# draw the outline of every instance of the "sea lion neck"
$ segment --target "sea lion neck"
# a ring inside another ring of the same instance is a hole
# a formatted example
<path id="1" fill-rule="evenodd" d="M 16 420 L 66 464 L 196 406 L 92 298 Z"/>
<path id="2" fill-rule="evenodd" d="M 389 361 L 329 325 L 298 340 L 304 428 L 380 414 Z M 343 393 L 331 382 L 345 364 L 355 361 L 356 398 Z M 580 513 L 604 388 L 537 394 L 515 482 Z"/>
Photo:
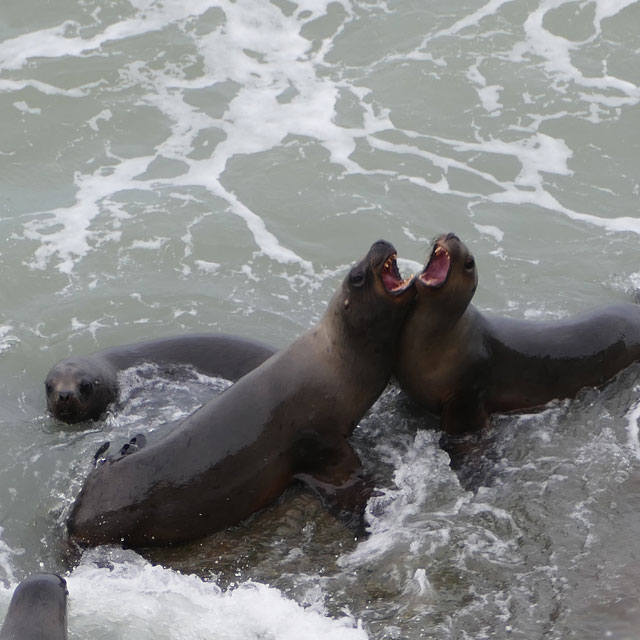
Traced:
<path id="1" fill-rule="evenodd" d="M 413 289 L 403 294 L 403 298 L 395 298 L 384 294 L 368 296 L 366 300 L 352 301 L 351 306 L 345 305 L 345 293 L 341 287 L 334 295 L 330 302 L 321 322 L 324 327 L 329 340 L 341 353 L 342 357 L 349 359 L 366 357 L 367 362 L 387 367 L 393 359 L 402 325 L 410 310 L 414 294 Z M 363 309 L 354 309 L 356 304 L 361 305 Z M 356 313 L 358 317 L 357 322 L 352 319 Z"/>
<path id="2" fill-rule="evenodd" d="M 420 331 L 438 332 L 443 331 L 448 331 L 457 324 L 462 321 L 465 316 L 471 312 L 472 307 L 470 299 L 460 296 L 440 295 L 441 291 L 422 290 L 419 283 L 416 287 L 416 297 L 411 315 L 419 319 Z"/>
<path id="3" fill-rule="evenodd" d="M 329 344 L 338 357 L 345 360 L 361 360 L 366 353 L 366 359 L 369 364 L 374 360 L 378 362 L 384 362 L 390 353 L 390 333 L 383 325 L 387 322 L 381 322 L 372 314 L 368 323 L 352 324 L 345 319 L 345 312 L 342 291 L 338 290 L 332 298 L 320 323 Z"/>

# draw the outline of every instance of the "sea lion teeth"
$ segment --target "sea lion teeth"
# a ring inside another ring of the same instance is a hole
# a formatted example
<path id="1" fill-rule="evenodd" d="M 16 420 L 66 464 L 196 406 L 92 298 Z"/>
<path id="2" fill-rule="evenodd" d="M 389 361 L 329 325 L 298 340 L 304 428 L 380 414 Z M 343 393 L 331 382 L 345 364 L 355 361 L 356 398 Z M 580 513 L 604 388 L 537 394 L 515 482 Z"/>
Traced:
<path id="1" fill-rule="evenodd" d="M 467 247 L 454 234 L 438 237 L 426 272 L 416 280 L 416 299 L 401 333 L 395 374 L 402 387 L 412 399 L 432 413 L 439 414 L 443 431 L 453 434 L 480 429 L 488 423 L 490 414 L 538 407 L 556 398 L 574 397 L 580 388 L 601 385 L 622 369 L 640 358 L 640 305 L 629 303 L 606 306 L 574 317 L 552 322 L 530 321 L 488 316 L 470 304 L 477 287 L 478 277 L 476 264 Z M 446 278 L 442 267 L 448 262 Z"/>
<path id="2" fill-rule="evenodd" d="M 118 457 L 94 468 L 88 475 L 69 515 L 68 530 L 72 539 L 83 545 L 115 543 L 134 547 L 187 542 L 233 525 L 274 501 L 296 477 L 310 476 L 316 480 L 315 489 L 332 501 L 344 495 L 345 510 L 364 509 L 364 504 L 353 505 L 353 498 L 366 500 L 367 492 L 349 490 L 358 480 L 362 464 L 348 442 L 349 435 L 385 388 L 391 376 L 399 333 L 415 295 L 414 286 L 393 293 L 386 289 L 385 279 L 394 285 L 393 277 L 383 267 L 396 252 L 389 242 L 378 241 L 350 271 L 334 295 L 320 323 L 185 419 L 167 436 L 130 455 Z"/>

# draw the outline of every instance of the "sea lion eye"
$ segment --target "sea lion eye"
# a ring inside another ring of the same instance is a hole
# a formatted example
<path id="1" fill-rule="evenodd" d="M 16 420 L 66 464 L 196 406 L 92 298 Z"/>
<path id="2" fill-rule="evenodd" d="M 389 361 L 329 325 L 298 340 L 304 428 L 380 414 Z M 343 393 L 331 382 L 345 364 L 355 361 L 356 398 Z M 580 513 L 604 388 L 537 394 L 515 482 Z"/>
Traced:
<path id="1" fill-rule="evenodd" d="M 52 383 L 47 381 L 46 383 L 45 381 L 45 389 L 47 394 L 51 394 L 52 390 L 53 392 L 53 387 Z"/>
<path id="2" fill-rule="evenodd" d="M 79 385 L 79 390 L 81 394 L 86 395 L 90 393 L 94 385 L 90 382 L 84 382 Z"/>
<path id="3" fill-rule="evenodd" d="M 465 261 L 464 264 L 464 268 L 468 270 L 472 269 L 475 265 L 475 261 L 473 256 L 468 256 Z"/>
<path id="4" fill-rule="evenodd" d="M 363 285 L 365 280 L 365 273 L 361 269 L 357 269 L 352 271 L 350 275 L 350 284 L 355 287 L 359 287 Z"/>

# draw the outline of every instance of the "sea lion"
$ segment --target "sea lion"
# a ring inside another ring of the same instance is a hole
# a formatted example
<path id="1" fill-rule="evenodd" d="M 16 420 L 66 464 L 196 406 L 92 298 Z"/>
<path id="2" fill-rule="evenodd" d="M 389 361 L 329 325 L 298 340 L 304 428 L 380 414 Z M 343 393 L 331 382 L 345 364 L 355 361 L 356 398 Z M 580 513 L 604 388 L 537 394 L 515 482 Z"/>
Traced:
<path id="1" fill-rule="evenodd" d="M 30 576 L 17 586 L 14 592 L 3 624 L 0 630 L 0 640 L 67 640 L 67 594 L 66 581 L 57 575 L 49 574 L 39 574 Z"/>
<path id="2" fill-rule="evenodd" d="M 526 409 L 541 406 L 553 399 L 573 397 L 583 387 L 601 385 L 619 371 L 640 357 L 640 306 L 632 303 L 606 306 L 572 317 L 555 321 L 530 321 L 485 315 L 470 303 L 477 287 L 478 275 L 473 256 L 455 234 L 450 233 L 435 240 L 427 265 L 415 280 L 416 294 L 414 306 L 403 327 L 395 373 L 401 386 L 411 398 L 431 412 L 439 414 L 442 430 L 453 435 L 478 430 L 487 424 L 491 413 Z"/>
<path id="3" fill-rule="evenodd" d="M 45 386 L 48 409 L 52 415 L 62 421 L 69 423 L 98 419 L 118 397 L 118 371 L 147 362 L 163 365 L 191 365 L 204 374 L 220 376 L 235 381 L 258 366 L 276 352 L 275 348 L 260 342 L 231 335 L 219 334 L 191 334 L 113 347 L 85 356 L 76 356 L 64 359 L 53 366 L 46 377 Z"/>
<path id="4" fill-rule="evenodd" d="M 170 435 L 132 454 L 106 461 L 90 473 L 72 508 L 68 522 L 70 538 L 86 546 L 117 542 L 134 547 L 170 544 L 193 540 L 238 522 L 276 499 L 293 479 L 302 473 L 324 496 L 351 489 L 362 465 L 346 439 L 386 386 L 392 371 L 399 332 L 414 295 L 412 279 L 403 280 L 398 272 L 395 248 L 386 241 L 377 241 L 362 260 L 353 266 L 330 302 L 319 324 L 181 422 Z"/>

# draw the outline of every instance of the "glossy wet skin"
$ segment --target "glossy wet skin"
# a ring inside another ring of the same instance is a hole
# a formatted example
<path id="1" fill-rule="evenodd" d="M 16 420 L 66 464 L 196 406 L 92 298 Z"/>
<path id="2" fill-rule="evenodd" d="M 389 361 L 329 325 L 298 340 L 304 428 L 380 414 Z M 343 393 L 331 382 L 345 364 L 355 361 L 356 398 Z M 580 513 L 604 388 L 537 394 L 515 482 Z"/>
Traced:
<path id="1" fill-rule="evenodd" d="M 415 294 L 412 281 L 404 282 L 398 273 L 392 244 L 379 240 L 350 271 L 331 300 L 321 322 L 183 421 L 169 436 L 133 454 L 108 462 L 91 472 L 72 510 L 68 526 L 71 537 L 82 544 L 123 543 L 129 546 L 165 545 L 198 538 L 240 521 L 276 499 L 296 475 L 338 491 L 349 484 L 362 466 L 346 439 L 382 391 L 390 378 L 398 334 Z"/>
<path id="2" fill-rule="evenodd" d="M 453 317 L 461 315 L 465 311 L 474 295 L 478 284 L 478 274 L 474 257 L 464 243 L 452 232 L 437 238 L 434 242 L 429 259 L 425 267 L 416 279 L 417 304 L 423 304 L 430 305 L 430 310 L 436 313 L 435 322 L 443 320 L 449 322 Z"/>
<path id="3" fill-rule="evenodd" d="M 50 413 L 60 420 L 71 424 L 89 420 L 97 420 L 104 412 L 107 406 L 115 400 L 117 395 L 117 384 L 116 371 L 106 365 L 99 368 L 87 359 L 77 358 L 62 361 L 53 367 L 47 376 L 45 387 L 47 406 Z"/>
<path id="4" fill-rule="evenodd" d="M 362 338 L 383 342 L 390 338 L 396 339 L 399 322 L 398 315 L 407 313 L 409 304 L 415 293 L 413 276 L 403 279 L 397 267 L 397 252 L 391 243 L 381 240 L 373 244 L 366 256 L 358 263 L 352 267 L 342 286 L 343 306 L 335 305 L 345 325 L 353 327 Z"/>
<path id="5" fill-rule="evenodd" d="M 485 315 L 470 303 L 477 286 L 478 276 L 472 253 L 453 233 L 436 239 L 428 264 L 416 280 L 416 303 L 402 331 L 396 374 L 403 388 L 417 402 L 440 417 L 442 429 L 450 433 L 478 430 L 487 424 L 491 413 L 525 409 L 540 406 L 555 398 L 573 397 L 581 387 L 600 385 L 640 357 L 640 306 L 633 304 L 615 304 L 554 322 L 537 322 Z"/>
<path id="6" fill-rule="evenodd" d="M 44 574 L 31 576 L 18 585 L 13 595 L 3 624 L 0 630 L 0 640 L 67 640 L 67 590 L 65 580 L 56 575 Z"/>
<path id="7" fill-rule="evenodd" d="M 48 374 L 45 383 L 47 406 L 50 413 L 59 420 L 73 424 L 89 420 L 98 420 L 118 395 L 118 371 L 144 363 L 154 363 L 160 365 L 188 365 L 207 375 L 221 376 L 233 382 L 255 368 L 276 352 L 275 348 L 250 338 L 224 334 L 187 334 L 108 348 L 87 356 L 78 356 L 67 358 L 54 365 Z"/>

